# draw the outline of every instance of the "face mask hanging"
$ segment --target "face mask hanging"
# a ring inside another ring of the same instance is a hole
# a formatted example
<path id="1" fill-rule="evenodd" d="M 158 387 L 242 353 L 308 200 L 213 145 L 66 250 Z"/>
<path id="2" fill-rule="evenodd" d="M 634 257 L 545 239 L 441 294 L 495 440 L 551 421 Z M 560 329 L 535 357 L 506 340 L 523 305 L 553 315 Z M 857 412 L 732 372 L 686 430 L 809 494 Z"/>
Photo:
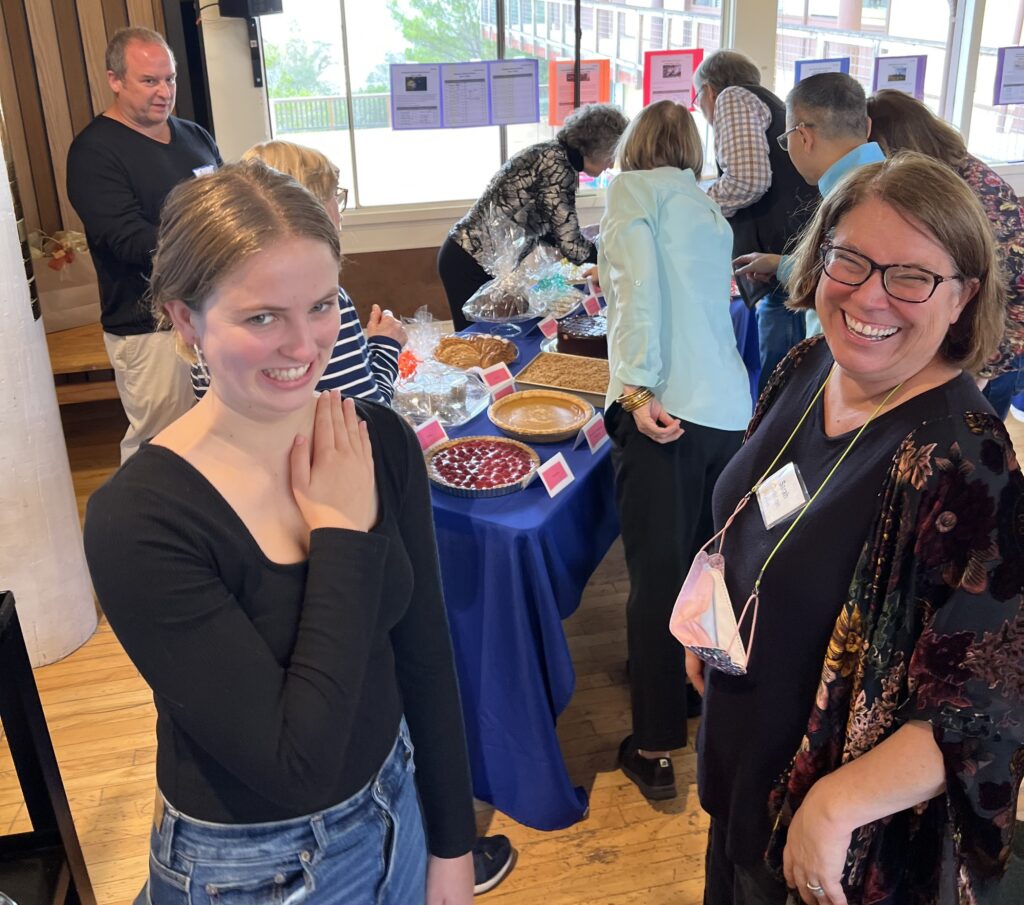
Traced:
<path id="1" fill-rule="evenodd" d="M 767 566 L 811 505 L 834 475 L 865 429 L 902 385 L 898 385 L 891 390 L 857 432 L 818 488 L 802 508 L 767 557 L 758 574 L 752 590 L 737 620 L 725 579 L 726 560 L 722 552 L 727 531 L 740 513 L 769 477 L 823 392 L 835 371 L 834 365 L 777 455 L 753 488 L 742 497 L 720 531 L 702 547 L 695 557 L 675 603 L 670 619 L 670 632 L 690 651 L 710 666 L 730 675 L 746 675 L 753 648 L 759 605 L 760 585 Z M 750 628 L 745 645 L 740 630 L 749 617 Z M 718 552 L 707 552 L 718 541 Z"/>

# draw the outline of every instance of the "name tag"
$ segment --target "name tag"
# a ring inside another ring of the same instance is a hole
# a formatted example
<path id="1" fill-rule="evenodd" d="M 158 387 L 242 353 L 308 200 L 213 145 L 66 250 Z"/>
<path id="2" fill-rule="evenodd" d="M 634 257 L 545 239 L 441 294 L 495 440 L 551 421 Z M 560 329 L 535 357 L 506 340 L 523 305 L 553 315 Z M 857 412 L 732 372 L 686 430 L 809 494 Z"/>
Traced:
<path id="1" fill-rule="evenodd" d="M 198 177 L 211 174 L 216 170 L 216 164 L 209 164 L 203 166 L 197 167 L 192 170 L 194 177 Z"/>
<path id="2" fill-rule="evenodd" d="M 790 462 L 766 479 L 758 488 L 756 494 L 765 528 L 770 529 L 799 511 L 809 500 L 803 480 L 795 463 Z"/>

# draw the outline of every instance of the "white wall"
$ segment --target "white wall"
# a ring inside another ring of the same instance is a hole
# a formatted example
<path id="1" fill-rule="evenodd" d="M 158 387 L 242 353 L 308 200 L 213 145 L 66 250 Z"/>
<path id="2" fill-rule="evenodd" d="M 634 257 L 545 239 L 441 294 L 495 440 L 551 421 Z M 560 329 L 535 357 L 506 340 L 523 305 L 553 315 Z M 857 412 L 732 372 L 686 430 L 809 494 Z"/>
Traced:
<path id="1" fill-rule="evenodd" d="M 236 160 L 248 147 L 271 138 L 267 95 L 265 89 L 254 86 L 246 20 L 238 18 L 221 18 L 215 6 L 202 12 L 202 25 L 213 120 L 218 146 L 225 161 Z"/>

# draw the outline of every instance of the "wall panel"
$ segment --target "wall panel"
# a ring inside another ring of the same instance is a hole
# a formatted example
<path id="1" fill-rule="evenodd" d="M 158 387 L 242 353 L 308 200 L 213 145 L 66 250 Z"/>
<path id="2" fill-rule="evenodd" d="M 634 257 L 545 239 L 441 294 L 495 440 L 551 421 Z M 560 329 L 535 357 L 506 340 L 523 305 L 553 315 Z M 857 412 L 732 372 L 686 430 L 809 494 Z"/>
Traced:
<path id="1" fill-rule="evenodd" d="M 16 77 L 14 88 L 20 108 L 25 141 L 32 164 L 32 171 L 26 175 L 16 171 L 22 191 L 27 191 L 26 183 L 30 181 L 36 196 L 38 222 L 25 222 L 29 229 L 40 228 L 49 234 L 61 228 L 61 214 L 52 165 L 44 112 L 33 54 L 32 39 L 24 3 L 20 0 L 0 0 L 4 15 L 10 61 Z M 28 0 L 30 8 L 47 0 Z"/>
<path id="2" fill-rule="evenodd" d="M 72 130 L 75 135 L 94 118 L 88 77 L 86 69 L 82 38 L 75 6 L 74 0 L 53 0 L 53 10 L 59 48 L 59 57 L 71 120 Z"/>
<path id="3" fill-rule="evenodd" d="M 53 8 L 49 0 L 38 0 L 27 5 L 28 20 L 32 50 L 40 65 L 36 69 L 49 149 L 61 220 L 66 228 L 81 230 L 82 225 L 66 197 L 66 164 L 68 151 L 74 136 L 63 68 L 57 63 L 61 60 Z"/>
<path id="4" fill-rule="evenodd" d="M 106 45 L 108 40 L 104 20 L 103 8 L 101 0 L 76 0 L 76 4 L 91 98 L 93 115 L 99 115 L 113 99 L 107 83 L 104 57 Z"/>
<path id="5" fill-rule="evenodd" d="M 127 9 L 129 24 L 133 26 L 143 26 L 151 29 L 155 29 L 154 11 L 151 0 L 127 0 Z"/>
<path id="6" fill-rule="evenodd" d="M 11 154 L 19 184 L 19 193 L 26 223 L 36 225 L 39 221 L 35 190 L 31 177 L 32 168 L 24 131 L 21 109 L 16 87 L 16 81 L 9 48 L 3 8 L 0 5 L 0 108 L 5 113 L 8 138 L 11 148 Z"/>

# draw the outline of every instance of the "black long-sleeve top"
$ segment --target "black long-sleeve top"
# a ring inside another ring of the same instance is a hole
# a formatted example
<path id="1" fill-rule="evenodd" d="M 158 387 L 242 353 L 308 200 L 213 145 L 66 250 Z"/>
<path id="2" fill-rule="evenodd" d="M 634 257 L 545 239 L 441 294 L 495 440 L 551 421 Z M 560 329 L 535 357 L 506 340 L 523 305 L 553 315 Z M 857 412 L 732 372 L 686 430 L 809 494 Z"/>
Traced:
<path id="1" fill-rule="evenodd" d="M 254 823 L 289 819 L 329 808 L 359 791 L 378 770 L 393 745 L 403 711 L 416 749 L 417 779 L 431 853 L 447 858 L 469 851 L 475 832 L 464 731 L 433 535 L 429 489 L 418 443 L 398 416 L 381 406 L 358 402 L 373 445 L 381 521 L 370 533 L 328 528 L 311 532 L 308 561 L 281 565 L 268 560 L 235 511 L 199 471 L 168 448 L 146 444 L 89 501 L 85 529 L 86 552 L 98 599 L 119 640 L 154 692 L 158 718 L 157 782 L 173 807 L 194 818 L 221 823 Z"/>
<path id="2" fill-rule="evenodd" d="M 145 298 L 163 201 L 176 184 L 221 165 L 221 158 L 213 138 L 200 125 L 171 116 L 168 121 L 171 135 L 170 143 L 161 143 L 105 115 L 99 115 L 73 140 L 67 159 L 67 189 L 69 200 L 83 222 L 90 251 L 96 269 L 101 298 L 101 320 L 104 331 L 118 336 L 152 332 L 155 325 Z"/>

